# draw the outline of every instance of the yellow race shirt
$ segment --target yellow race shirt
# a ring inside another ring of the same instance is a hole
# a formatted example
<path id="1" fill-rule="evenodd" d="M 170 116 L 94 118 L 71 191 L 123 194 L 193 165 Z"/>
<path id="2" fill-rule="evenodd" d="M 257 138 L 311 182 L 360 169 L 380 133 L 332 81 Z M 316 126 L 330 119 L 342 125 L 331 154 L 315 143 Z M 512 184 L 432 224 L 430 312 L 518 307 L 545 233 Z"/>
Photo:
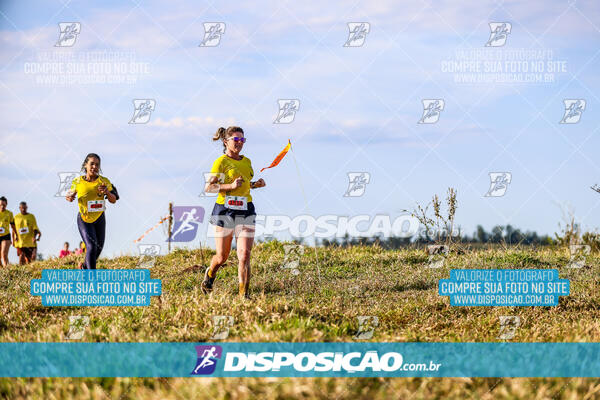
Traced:
<path id="1" fill-rule="evenodd" d="M 36 220 L 33 214 L 29 213 L 25 214 L 17 213 L 14 217 L 15 224 L 17 233 L 17 240 L 14 245 L 14 246 L 18 248 L 31 247 L 37 247 L 37 244 L 35 240 L 35 231 L 38 230 L 39 231 Z"/>
<path id="2" fill-rule="evenodd" d="M 98 219 L 105 210 L 107 201 L 104 195 L 99 194 L 97 188 L 102 184 L 106 185 L 109 191 L 113 189 L 110 181 L 106 177 L 99 175 L 97 179 L 92 182 L 86 181 L 83 176 L 75 177 L 72 182 L 71 189 L 77 193 L 79 212 L 83 221 L 87 223 L 92 223 Z"/>
<path id="3" fill-rule="evenodd" d="M 217 198 L 216 204 L 225 204 L 225 196 L 243 196 L 247 197 L 247 202 L 251 202 L 252 198 L 250 194 L 250 181 L 253 177 L 253 171 L 250 159 L 244 156 L 241 160 L 236 160 L 227 156 L 228 155 L 224 154 L 215 160 L 210 172 L 214 174 L 224 174 L 222 175 L 217 175 L 219 178 L 219 182 L 227 184 L 232 183 L 238 176 L 242 176 L 244 180 L 243 184 L 236 189 L 229 191 L 220 191 Z"/>
<path id="4" fill-rule="evenodd" d="M 14 218 L 12 212 L 8 210 L 3 210 L 5 211 L 0 212 L 0 236 L 4 236 L 5 235 L 10 234 L 10 224 L 14 223 Z"/>

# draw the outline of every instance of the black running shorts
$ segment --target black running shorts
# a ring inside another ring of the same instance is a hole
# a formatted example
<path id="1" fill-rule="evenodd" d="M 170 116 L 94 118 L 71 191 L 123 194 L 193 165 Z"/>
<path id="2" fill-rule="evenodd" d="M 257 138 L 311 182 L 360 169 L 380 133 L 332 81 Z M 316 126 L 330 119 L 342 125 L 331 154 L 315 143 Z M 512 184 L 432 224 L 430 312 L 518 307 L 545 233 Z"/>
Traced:
<path id="1" fill-rule="evenodd" d="M 233 229 L 237 225 L 255 225 L 255 220 L 256 214 L 253 202 L 247 202 L 247 210 L 235 210 L 227 208 L 222 204 L 215 203 L 210 219 L 210 223 L 217 226 Z"/>

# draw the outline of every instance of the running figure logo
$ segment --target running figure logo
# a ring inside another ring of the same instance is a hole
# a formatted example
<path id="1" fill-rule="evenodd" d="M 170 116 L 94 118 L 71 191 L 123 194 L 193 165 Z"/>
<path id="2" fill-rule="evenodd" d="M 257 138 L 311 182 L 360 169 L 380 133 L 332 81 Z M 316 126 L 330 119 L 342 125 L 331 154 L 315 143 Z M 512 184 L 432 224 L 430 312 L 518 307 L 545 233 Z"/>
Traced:
<path id="1" fill-rule="evenodd" d="M 368 340 L 372 338 L 374 333 L 375 328 L 379 325 L 378 316 L 359 316 L 357 317 L 359 325 L 358 329 L 354 336 L 354 339 L 361 340 Z"/>
<path id="2" fill-rule="evenodd" d="M 234 324 L 234 318 L 231 316 L 226 316 L 218 315 L 213 317 L 213 326 L 214 326 L 212 335 L 211 340 L 223 340 L 227 338 L 229 334 L 229 330 Z"/>
<path id="3" fill-rule="evenodd" d="M 81 24 L 78 22 L 66 22 L 64 23 L 59 23 L 59 27 L 60 31 L 59 38 L 54 47 L 71 47 L 75 44 L 77 36 L 81 33 Z"/>
<path id="4" fill-rule="evenodd" d="M 173 242 L 189 242 L 195 239 L 199 226 L 203 221 L 205 210 L 200 206 L 175 206 L 173 209 L 173 222 L 174 220 L 173 233 L 170 240 Z"/>
<path id="5" fill-rule="evenodd" d="M 569 264 L 566 266 L 569 268 L 581 268 L 585 266 L 587 257 L 591 252 L 591 245 L 582 245 L 577 244 L 577 245 L 569 245 L 570 257 Z"/>
<path id="6" fill-rule="evenodd" d="M 150 119 L 151 114 L 155 109 L 155 105 L 156 103 L 154 99 L 133 99 L 134 109 L 134 114 L 128 124 L 146 124 Z"/>
<path id="7" fill-rule="evenodd" d="M 74 179 L 80 174 L 77 172 L 59 172 L 58 174 L 60 182 L 59 183 L 59 187 L 54 197 L 65 197 L 70 190 L 72 183 L 73 179 Z"/>
<path id="8" fill-rule="evenodd" d="M 154 266 L 157 256 L 160 255 L 160 251 L 161 247 L 157 244 L 139 244 L 138 247 L 139 254 L 139 258 L 137 268 L 150 268 Z"/>
<path id="9" fill-rule="evenodd" d="M 508 35 L 511 33 L 512 27 L 511 23 L 505 22 L 489 22 L 490 32 L 490 36 L 488 41 L 486 42 L 485 47 L 500 47 L 505 45 Z"/>
<path id="10" fill-rule="evenodd" d="M 218 359 L 221 359 L 222 353 L 222 346 L 211 346 L 203 345 L 201 346 L 195 346 L 198 357 L 196 366 L 191 375 L 208 375 L 214 373 L 216 368 Z"/>
<path id="11" fill-rule="evenodd" d="M 367 35 L 370 31 L 370 23 L 364 22 L 348 22 L 349 36 L 347 40 L 344 45 L 344 47 L 361 47 L 364 43 Z"/>
<path id="12" fill-rule="evenodd" d="M 199 47 L 214 47 L 219 45 L 222 36 L 225 32 L 226 23 L 220 22 L 208 22 L 203 24 L 205 32 L 204 37 Z"/>
<path id="13" fill-rule="evenodd" d="M 427 245 L 428 256 L 429 255 L 427 268 L 439 268 L 443 267 L 446 259 L 449 253 L 449 247 L 446 245 Z"/>
<path id="14" fill-rule="evenodd" d="M 517 330 L 521 323 L 519 316 L 499 316 L 500 326 L 500 331 L 498 339 L 503 340 L 509 340 L 514 338 Z"/>
<path id="15" fill-rule="evenodd" d="M 349 182 L 348 188 L 343 197 L 358 197 L 363 195 L 365 191 L 367 185 L 370 181 L 370 174 L 367 172 L 347 172 L 348 176 Z"/>
<path id="16" fill-rule="evenodd" d="M 490 188 L 484 197 L 500 197 L 504 195 L 508 187 L 512 180 L 512 174 L 509 172 L 490 172 Z"/>
<path id="17" fill-rule="evenodd" d="M 586 101 L 583 99 L 563 99 L 565 110 L 564 115 L 559 124 L 573 124 L 578 123 L 584 110 L 586 106 Z"/>
<path id="18" fill-rule="evenodd" d="M 442 99 L 422 99 L 423 107 L 423 113 L 422 118 L 417 122 L 420 124 L 430 124 L 437 123 L 441 112 L 444 108 L 446 102 Z"/>
<path id="19" fill-rule="evenodd" d="M 210 180 L 213 176 L 217 176 L 219 184 L 223 184 L 225 181 L 225 173 L 220 173 L 207 172 L 203 173 L 205 181 L 205 182 L 203 187 L 207 186 L 206 185 Z M 202 191 L 199 196 L 200 197 L 210 197 L 217 196 L 219 192 L 208 192 Z"/>
<path id="20" fill-rule="evenodd" d="M 276 124 L 286 124 L 290 123 L 294 121 L 295 115 L 299 108 L 300 101 L 297 99 L 278 99 L 278 103 L 279 109 L 277 117 L 273 123 Z"/>
<path id="21" fill-rule="evenodd" d="M 69 330 L 66 336 L 66 339 L 71 340 L 79 340 L 83 338 L 86 329 L 89 325 L 89 316 L 69 316 Z"/>
<path id="22" fill-rule="evenodd" d="M 285 269 L 289 269 L 293 275 L 299 275 L 300 273 L 299 266 L 301 257 L 304 253 L 304 245 L 299 245 L 293 244 L 291 245 L 284 245 L 284 259 L 283 264 L 281 268 Z"/>

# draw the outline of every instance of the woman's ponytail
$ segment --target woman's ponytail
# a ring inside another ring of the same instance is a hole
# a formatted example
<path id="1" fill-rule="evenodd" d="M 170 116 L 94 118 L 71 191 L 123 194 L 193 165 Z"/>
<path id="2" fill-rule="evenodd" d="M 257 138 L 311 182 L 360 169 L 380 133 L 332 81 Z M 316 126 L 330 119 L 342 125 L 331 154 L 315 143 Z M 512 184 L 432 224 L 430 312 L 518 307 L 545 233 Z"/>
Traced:
<path id="1" fill-rule="evenodd" d="M 215 141 L 222 139 L 223 139 L 226 132 L 226 129 L 223 127 L 219 127 L 214 135 L 212 140 Z"/>
<path id="2" fill-rule="evenodd" d="M 227 138 L 231 136 L 232 133 L 239 132 L 244 133 L 242 129 L 242 128 L 235 126 L 231 126 L 226 129 L 223 127 L 219 127 L 214 135 L 212 139 L 213 141 L 222 140 Z M 227 152 L 226 151 L 226 146 L 224 142 L 223 144 L 223 153 Z"/>

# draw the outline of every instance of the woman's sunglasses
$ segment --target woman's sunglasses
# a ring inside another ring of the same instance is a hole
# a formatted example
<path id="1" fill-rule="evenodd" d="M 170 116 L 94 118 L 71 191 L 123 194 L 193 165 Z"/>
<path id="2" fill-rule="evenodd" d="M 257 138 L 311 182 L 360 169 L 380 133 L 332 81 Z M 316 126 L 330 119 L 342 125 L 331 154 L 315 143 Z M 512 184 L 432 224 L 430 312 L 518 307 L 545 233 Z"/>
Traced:
<path id="1" fill-rule="evenodd" d="M 238 137 L 231 137 L 226 140 L 234 140 L 235 143 L 236 141 L 236 143 L 241 141 L 241 143 L 245 143 L 246 139 L 247 138 L 240 137 L 242 138 Z"/>

